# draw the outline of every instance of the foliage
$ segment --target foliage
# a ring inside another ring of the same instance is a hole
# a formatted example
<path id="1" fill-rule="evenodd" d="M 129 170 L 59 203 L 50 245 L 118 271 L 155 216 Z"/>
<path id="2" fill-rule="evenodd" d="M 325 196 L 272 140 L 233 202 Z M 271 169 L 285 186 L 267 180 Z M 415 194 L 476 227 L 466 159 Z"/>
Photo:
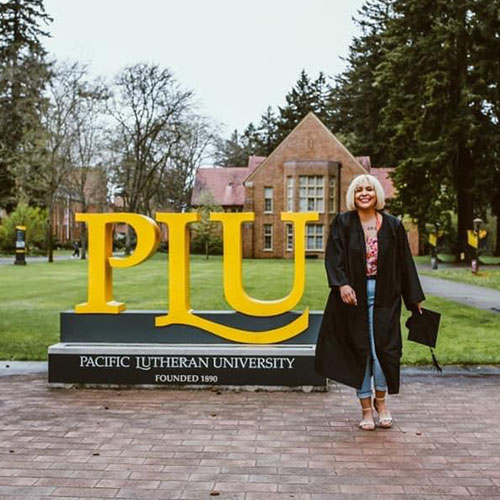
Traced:
<path id="1" fill-rule="evenodd" d="M 191 106 L 192 93 L 181 88 L 171 71 L 154 64 L 140 63 L 127 67 L 118 74 L 114 81 L 113 94 L 109 109 L 116 123 L 113 133 L 113 149 L 116 153 L 115 158 L 114 179 L 120 195 L 124 201 L 126 209 L 132 212 L 152 213 L 153 208 L 150 203 L 156 191 L 158 183 L 162 181 L 168 169 L 168 163 L 174 147 L 180 140 L 184 114 Z"/>
<path id="2" fill-rule="evenodd" d="M 102 210 L 106 202 L 107 194 L 106 168 L 102 165 L 106 162 L 105 139 L 107 131 L 106 120 L 104 115 L 106 103 L 109 98 L 109 91 L 107 87 L 100 79 L 90 80 L 87 66 L 79 63 L 66 63 L 58 66 L 58 74 L 59 84 L 68 96 L 72 96 L 66 109 L 68 123 L 66 137 L 61 137 L 67 144 L 66 153 L 69 166 L 68 172 L 61 180 L 61 184 L 58 189 L 58 194 L 65 198 L 78 202 L 78 211 L 85 214 L 89 209 Z M 82 247 L 81 259 L 86 259 L 87 236 L 86 223 L 80 223 L 80 239 Z"/>
<path id="3" fill-rule="evenodd" d="M 64 200 L 65 204 L 70 199 L 75 201 L 75 195 L 69 187 L 68 182 L 74 175 L 75 161 L 78 149 L 79 136 L 78 132 L 81 121 L 80 109 L 85 99 L 87 85 L 85 81 L 86 69 L 77 63 L 71 64 L 64 63 L 54 66 L 52 77 L 49 82 L 47 95 L 48 104 L 41 115 L 41 121 L 44 131 L 44 144 L 37 147 L 38 167 L 30 172 L 30 180 L 37 188 L 41 196 L 40 202 L 47 208 L 48 215 L 47 226 L 47 250 L 49 263 L 53 261 L 53 215 L 56 204 Z"/>
<path id="4" fill-rule="evenodd" d="M 259 123 L 256 128 L 256 137 L 255 139 L 257 148 L 256 150 L 260 156 L 269 156 L 278 144 L 279 142 L 278 118 L 276 114 L 269 105 L 266 110 L 262 115 Z"/>
<path id="5" fill-rule="evenodd" d="M 278 108 L 279 114 L 277 122 L 277 139 L 275 148 L 309 112 L 314 112 L 319 119 L 326 123 L 329 123 L 328 101 L 331 92 L 331 88 L 327 82 L 324 74 L 320 72 L 318 78 L 313 81 L 303 69 L 295 85 L 285 97 L 286 105 Z"/>
<path id="6" fill-rule="evenodd" d="M 11 253 L 15 251 L 16 229 L 18 225 L 26 226 L 26 244 L 28 252 L 35 249 L 42 249 L 45 244 L 47 215 L 46 210 L 31 207 L 26 204 L 21 202 L 17 206 L 14 211 L 6 217 L 2 219 L 2 223 L 0 226 L 0 250 Z"/>
<path id="7" fill-rule="evenodd" d="M 387 42 L 381 35 L 385 30 L 392 13 L 393 0 L 368 0 L 362 7 L 354 20 L 360 31 L 360 35 L 354 38 L 350 46 L 349 54 L 346 59 L 347 67 L 345 71 L 336 77 L 329 99 L 329 120 L 327 124 L 349 149 L 359 155 L 366 155 L 371 157 L 372 164 L 377 165 L 392 166 L 391 160 L 387 156 L 386 141 L 381 128 L 381 111 L 387 100 L 387 89 L 378 85 L 375 80 L 376 69 L 383 60 L 384 48 Z"/>
<path id="8" fill-rule="evenodd" d="M 352 43 L 347 71 L 338 78 L 334 94 L 334 120 L 356 150 L 365 143 L 376 164 L 396 165 L 393 180 L 398 190 L 398 198 L 394 206 L 416 219 L 421 229 L 425 223 L 442 223 L 442 213 L 452 209 L 458 216 L 457 253 L 465 247 L 466 231 L 471 228 L 474 214 L 481 215 L 488 204 L 494 206 L 500 183 L 500 136 L 498 132 L 500 103 L 498 56 L 500 52 L 500 22 L 497 3 L 484 0 L 460 0 L 453 2 L 442 0 L 369 0 L 360 13 L 363 34 Z M 351 113 L 345 112 L 351 106 Z"/>
<path id="9" fill-rule="evenodd" d="M 216 145 L 215 164 L 224 167 L 243 167 L 247 165 L 248 161 L 248 157 L 252 155 L 257 148 L 255 140 L 255 128 L 251 122 L 241 137 L 236 129 L 232 133 L 230 138 L 226 140 L 219 138 Z"/>
<path id="10" fill-rule="evenodd" d="M 202 162 L 206 155 L 210 153 L 214 146 L 216 139 L 213 125 L 208 119 L 194 113 L 187 114 L 178 126 L 179 134 L 179 140 L 173 144 L 165 173 L 158 181 L 152 200 L 152 205 L 168 211 L 181 212 L 187 210 L 190 204 L 196 169 Z"/>
<path id="11" fill-rule="evenodd" d="M 38 167 L 37 149 L 43 142 L 43 129 L 41 125 L 41 114 L 48 103 L 43 93 L 50 76 L 50 65 L 46 61 L 46 52 L 40 40 L 49 35 L 43 28 L 53 20 L 46 14 L 42 0 L 4 0 L 0 4 L 0 206 L 12 207 L 17 199 L 29 200 L 38 196 L 37 186 L 30 182 L 30 174 Z"/>
<path id="12" fill-rule="evenodd" d="M 196 210 L 200 216 L 200 221 L 192 224 L 192 248 L 193 252 L 197 252 L 204 253 L 207 260 L 210 254 L 222 254 L 222 241 L 220 237 L 220 229 L 217 223 L 210 220 L 210 212 L 221 212 L 222 208 L 216 201 L 211 192 L 205 191 L 200 195 L 199 204 Z"/>

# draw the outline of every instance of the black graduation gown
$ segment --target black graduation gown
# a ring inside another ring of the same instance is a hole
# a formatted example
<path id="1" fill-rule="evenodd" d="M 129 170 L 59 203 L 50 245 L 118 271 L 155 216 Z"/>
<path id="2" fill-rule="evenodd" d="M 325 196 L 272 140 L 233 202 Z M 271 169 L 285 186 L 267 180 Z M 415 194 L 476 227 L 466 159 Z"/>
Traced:
<path id="1" fill-rule="evenodd" d="M 342 212 L 336 216 L 330 228 L 325 259 L 325 264 L 330 291 L 320 328 L 316 351 L 315 364 L 317 372 L 325 377 L 358 389 L 361 387 L 370 350 L 366 288 L 366 254 L 364 234 L 357 211 Z M 378 232 L 377 278 L 374 307 L 374 335 L 376 352 L 386 378 L 389 394 L 399 393 L 400 361 L 402 353 L 402 345 L 400 325 L 401 295 L 408 310 L 425 299 L 410 250 L 402 221 L 389 214 L 382 212 L 382 224 Z M 356 292 L 357 306 L 345 305 L 340 296 L 339 287 L 348 283 Z"/>

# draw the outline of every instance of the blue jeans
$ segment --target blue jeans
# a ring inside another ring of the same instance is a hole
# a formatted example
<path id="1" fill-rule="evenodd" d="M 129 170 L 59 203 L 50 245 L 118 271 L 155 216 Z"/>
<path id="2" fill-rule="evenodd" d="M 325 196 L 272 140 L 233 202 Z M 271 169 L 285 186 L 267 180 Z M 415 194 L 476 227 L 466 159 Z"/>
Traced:
<path id="1" fill-rule="evenodd" d="M 356 391 L 358 398 L 366 398 L 372 396 L 372 376 L 375 389 L 381 391 L 386 391 L 387 387 L 386 379 L 376 354 L 373 327 L 374 302 L 375 296 L 376 280 L 369 279 L 367 282 L 367 294 L 368 318 L 370 345 L 370 352 L 367 361 L 362 387 Z"/>

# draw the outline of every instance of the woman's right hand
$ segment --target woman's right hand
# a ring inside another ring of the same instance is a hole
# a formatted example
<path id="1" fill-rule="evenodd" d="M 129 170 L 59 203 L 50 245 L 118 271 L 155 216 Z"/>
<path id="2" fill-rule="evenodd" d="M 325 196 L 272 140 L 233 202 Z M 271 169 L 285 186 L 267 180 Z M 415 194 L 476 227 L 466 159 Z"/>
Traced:
<path id="1" fill-rule="evenodd" d="M 356 294 L 353 288 L 349 285 L 344 285 L 339 287 L 339 290 L 341 298 L 344 303 L 348 305 L 352 305 L 357 306 L 357 301 Z"/>

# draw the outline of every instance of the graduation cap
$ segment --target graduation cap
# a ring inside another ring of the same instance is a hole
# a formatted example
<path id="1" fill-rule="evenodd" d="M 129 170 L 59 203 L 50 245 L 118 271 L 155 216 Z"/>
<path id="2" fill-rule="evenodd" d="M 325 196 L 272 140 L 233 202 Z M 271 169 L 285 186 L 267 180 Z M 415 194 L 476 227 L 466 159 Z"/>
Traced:
<path id="1" fill-rule="evenodd" d="M 414 310 L 406 322 L 406 326 L 409 330 L 408 340 L 428 346 L 430 349 L 432 357 L 432 362 L 437 371 L 442 372 L 435 355 L 433 349 L 436 345 L 437 336 L 438 332 L 441 315 L 440 313 L 427 309 L 421 308 L 422 313 L 420 314 L 418 310 Z"/>

